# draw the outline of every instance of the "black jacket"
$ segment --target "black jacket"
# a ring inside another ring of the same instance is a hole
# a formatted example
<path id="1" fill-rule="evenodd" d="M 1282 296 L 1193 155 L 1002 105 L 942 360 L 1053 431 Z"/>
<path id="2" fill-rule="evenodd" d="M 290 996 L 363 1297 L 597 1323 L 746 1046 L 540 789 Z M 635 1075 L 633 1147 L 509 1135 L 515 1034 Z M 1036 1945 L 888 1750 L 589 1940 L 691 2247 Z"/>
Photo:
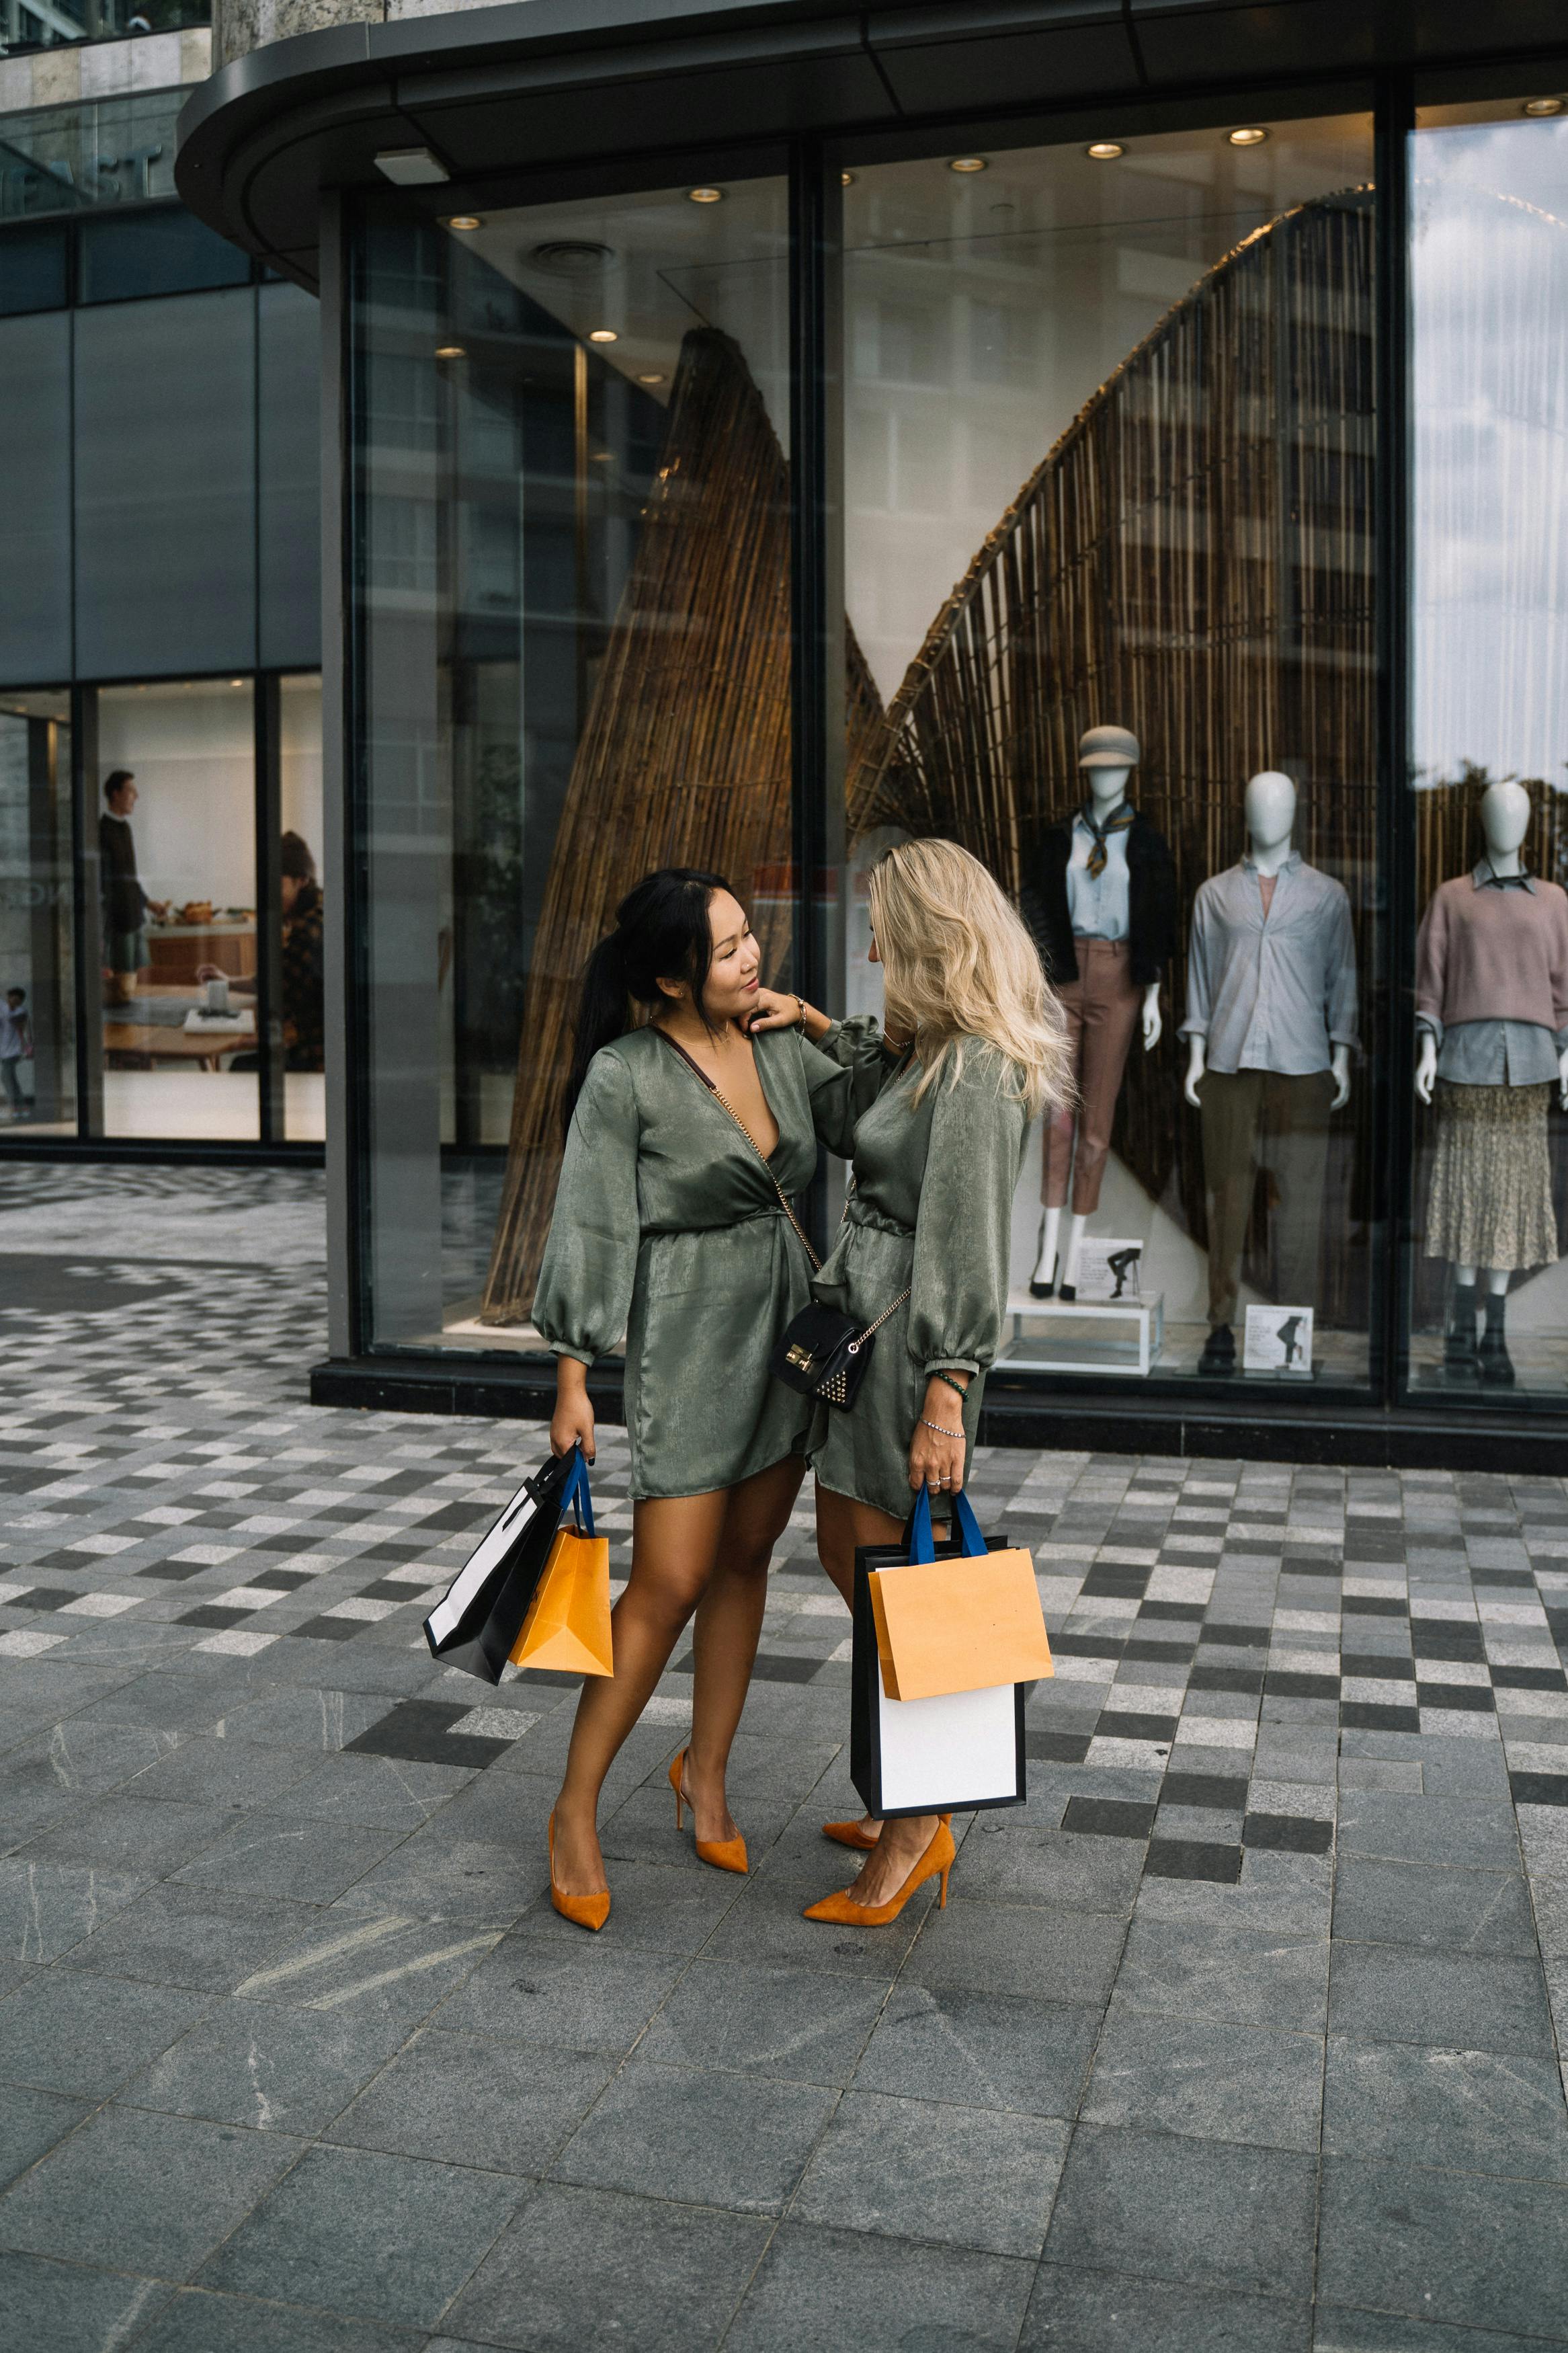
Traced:
<path id="1" fill-rule="evenodd" d="M 130 823 L 107 811 L 100 813 L 99 833 L 105 930 L 121 934 L 141 930 L 149 904 L 138 877 L 134 839 Z"/>
<path id="2" fill-rule="evenodd" d="M 1133 984 L 1144 987 L 1161 979 L 1176 944 L 1176 890 L 1173 862 L 1164 838 L 1142 813 L 1136 813 L 1125 837 L 1129 874 L 1129 974 Z M 1058 985 L 1079 978 L 1067 884 L 1076 812 L 1046 830 L 1020 892 L 1020 909 L 1035 937 L 1049 977 Z"/>

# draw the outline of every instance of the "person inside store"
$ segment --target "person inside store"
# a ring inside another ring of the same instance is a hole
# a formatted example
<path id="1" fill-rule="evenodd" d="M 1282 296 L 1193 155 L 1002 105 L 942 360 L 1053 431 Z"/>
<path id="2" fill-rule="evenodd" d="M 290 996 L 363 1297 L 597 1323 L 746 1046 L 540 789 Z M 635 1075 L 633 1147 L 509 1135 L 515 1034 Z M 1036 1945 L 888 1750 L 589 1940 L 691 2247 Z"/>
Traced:
<path id="1" fill-rule="evenodd" d="M 977 1427 L 984 1380 L 1005 1331 L 1014 1198 L 1030 1121 L 1071 1099 L 1071 1050 L 1066 1015 L 1047 981 L 1034 937 L 984 865 L 953 842 L 928 839 L 893 845 L 868 872 L 873 958 L 884 966 L 888 1077 L 855 1127 L 850 1194 L 838 1241 L 812 1286 L 815 1298 L 879 1331 L 863 1378 L 847 1410 L 816 1399 L 807 1454 L 816 1477 L 818 1555 L 845 1601 L 852 1606 L 856 1547 L 900 1541 L 912 1493 L 927 1488 L 934 1503 L 963 1486 Z M 810 1920 L 864 1926 L 892 1920 L 926 1880 L 946 1876 L 956 1850 L 945 1819 L 929 1815 L 825 1825 L 826 1836 L 867 1852 L 858 1881 L 805 1910 Z M 796 1023 L 819 1042 L 831 1029 L 826 1016 L 795 999 L 774 997 L 758 1018 L 758 1030 Z"/>
<path id="2" fill-rule="evenodd" d="M 166 916 L 169 902 L 149 900 L 140 881 L 132 818 L 140 797 L 132 771 L 115 769 L 105 778 L 99 831 L 102 908 L 103 977 L 107 1001 L 123 1005 L 133 997 L 137 977 L 150 964 L 145 931 L 147 914 Z"/>
<path id="3" fill-rule="evenodd" d="M 20 1064 L 34 1058 L 34 1039 L 25 988 L 16 985 L 8 989 L 0 1004 L 0 1086 L 4 1089 L 14 1120 L 22 1121 L 30 1117 L 32 1098 L 21 1084 Z"/>
<path id="4" fill-rule="evenodd" d="M 323 907 L 314 859 L 307 842 L 295 831 L 282 835 L 279 858 L 279 893 L 282 925 L 280 994 L 285 1070 L 321 1072 L 324 1068 Z M 255 997 L 258 987 L 257 976 L 230 976 L 214 964 L 199 965 L 195 977 L 201 982 L 227 977 L 230 995 Z M 255 1070 L 259 1057 L 250 1052 L 231 1059 L 230 1070 Z"/>
<path id="5" fill-rule="evenodd" d="M 595 1415 L 585 1382 L 589 1366 L 625 1345 L 625 1419 L 631 1448 L 632 1556 L 628 1582 L 613 1612 L 614 1676 L 585 1679 L 547 1837 L 552 1905 L 565 1918 L 592 1931 L 603 1927 L 611 1902 L 595 1820 L 603 1781 L 691 1620 L 694 1664 L 691 1739 L 669 1767 L 678 1830 L 689 1806 L 701 1861 L 743 1873 L 747 1847 L 725 1796 L 728 1757 L 745 1701 L 762 1624 L 768 1567 L 804 1476 L 810 1401 L 772 1379 L 768 1360 L 785 1324 L 806 1303 L 812 1261 L 791 1202 L 815 1177 L 819 1145 L 847 1156 L 858 1114 L 881 1085 L 886 1057 L 875 1020 L 817 1025 L 815 1044 L 795 1026 L 752 1036 L 752 1017 L 779 1001 L 759 987 L 761 948 L 739 899 L 717 873 L 675 867 L 648 873 L 622 901 L 584 973 L 567 1098 L 566 1145 L 531 1317 L 557 1362 L 552 1450 L 595 1459 Z"/>

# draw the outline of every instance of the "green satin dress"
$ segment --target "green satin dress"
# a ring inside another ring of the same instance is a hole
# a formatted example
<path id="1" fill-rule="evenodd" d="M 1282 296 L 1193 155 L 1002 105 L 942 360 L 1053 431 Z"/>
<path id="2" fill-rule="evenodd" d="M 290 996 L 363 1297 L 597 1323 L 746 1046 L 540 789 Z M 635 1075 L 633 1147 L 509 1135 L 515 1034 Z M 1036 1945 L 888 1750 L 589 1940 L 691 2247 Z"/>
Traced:
<path id="1" fill-rule="evenodd" d="M 1007 1299 L 1013 1204 L 1028 1125 L 1025 1106 L 1005 1092 L 1008 1066 L 994 1046 L 966 1040 L 963 1076 L 955 1087 L 944 1074 L 916 1105 L 919 1064 L 899 1071 L 858 1123 L 853 1151 L 854 1188 L 838 1242 L 812 1287 L 816 1297 L 869 1324 L 910 1284 L 912 1297 L 880 1329 L 856 1402 L 848 1410 L 816 1404 L 807 1453 L 819 1484 L 903 1520 L 914 1499 L 908 1483 L 908 1455 L 931 1371 L 946 1369 L 973 1375 L 961 1413 L 972 1456 L 985 1372 L 1001 1343 Z M 948 1391 L 943 1409 L 951 1424 L 960 1414 L 959 1398 Z"/>
<path id="2" fill-rule="evenodd" d="M 805 1449 L 811 1402 L 770 1377 L 766 1361 L 784 1325 L 807 1302 L 811 1267 L 760 1155 L 694 1069 L 658 1033 L 647 1028 L 616 1039 L 595 1056 L 574 1113 L 533 1306 L 533 1321 L 552 1351 L 589 1365 L 626 1342 L 625 1409 L 631 1450 L 633 1498 L 679 1497 L 726 1488 Z M 761 1032 L 753 1040 L 759 1079 L 780 1131 L 770 1168 L 792 1200 L 813 1181 L 819 1143 L 847 1157 L 858 1111 L 876 1095 L 887 1067 L 877 1023 L 865 1016 L 836 1027 L 816 1048 L 797 1029 Z"/>

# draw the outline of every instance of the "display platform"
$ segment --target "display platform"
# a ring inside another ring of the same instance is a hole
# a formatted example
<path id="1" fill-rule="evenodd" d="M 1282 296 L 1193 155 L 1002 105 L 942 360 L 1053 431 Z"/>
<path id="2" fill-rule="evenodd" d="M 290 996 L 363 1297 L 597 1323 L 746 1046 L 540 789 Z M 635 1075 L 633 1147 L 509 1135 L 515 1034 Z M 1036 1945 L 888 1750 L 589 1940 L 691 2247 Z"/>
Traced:
<path id="1" fill-rule="evenodd" d="M 1160 1355 L 1163 1341 L 1164 1293 L 1119 1302 L 1040 1301 L 1025 1292 L 1013 1293 L 1006 1303 L 1013 1335 L 996 1362 L 1008 1369 L 1122 1375 L 1146 1378 Z"/>

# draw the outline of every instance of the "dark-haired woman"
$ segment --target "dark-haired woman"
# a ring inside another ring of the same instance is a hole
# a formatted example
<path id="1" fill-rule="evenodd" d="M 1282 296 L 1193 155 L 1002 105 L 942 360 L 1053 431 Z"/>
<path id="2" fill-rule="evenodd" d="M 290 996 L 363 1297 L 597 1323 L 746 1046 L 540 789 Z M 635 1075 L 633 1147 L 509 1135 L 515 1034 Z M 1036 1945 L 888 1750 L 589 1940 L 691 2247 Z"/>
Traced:
<path id="1" fill-rule="evenodd" d="M 558 1360 L 552 1447 L 595 1452 L 586 1366 L 626 1337 L 626 1419 L 632 1453 L 633 1553 L 629 1581 L 613 1613 L 615 1676 L 584 1682 L 551 1834 L 552 1900 L 565 1917 L 597 1929 L 610 1910 L 595 1816 L 603 1780 L 695 1611 L 692 1738 L 670 1768 L 678 1811 L 692 1806 L 700 1856 L 720 1867 L 745 1871 L 745 1849 L 724 1797 L 727 1759 L 745 1699 L 762 1622 L 767 1567 L 801 1484 L 808 1417 L 805 1400 L 769 1377 L 766 1362 L 779 1332 L 807 1299 L 811 1265 L 784 1200 L 811 1181 L 819 1141 L 846 1153 L 858 1111 L 876 1096 L 886 1067 L 874 1024 L 835 1025 L 814 1048 L 798 1027 L 751 1036 L 756 1015 L 798 1003 L 759 987 L 760 950 L 741 904 L 718 875 L 677 868 L 650 874 L 627 895 L 586 971 L 570 1095 L 566 1149 L 532 1315 Z"/>

